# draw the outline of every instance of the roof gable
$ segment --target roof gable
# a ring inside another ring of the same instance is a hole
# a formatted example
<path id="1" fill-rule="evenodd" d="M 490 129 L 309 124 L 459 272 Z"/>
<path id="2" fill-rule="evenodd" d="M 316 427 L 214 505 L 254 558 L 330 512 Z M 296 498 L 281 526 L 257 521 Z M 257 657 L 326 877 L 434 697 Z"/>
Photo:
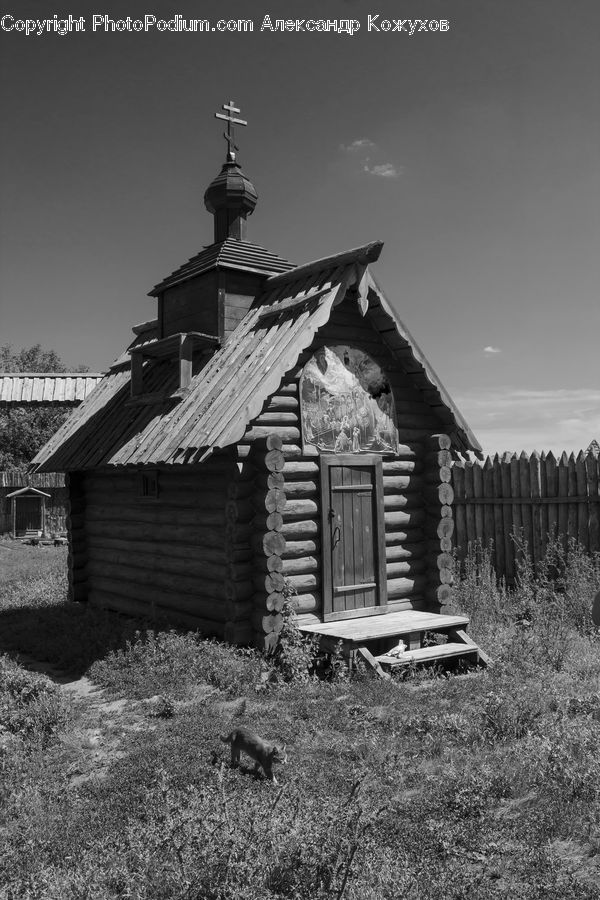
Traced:
<path id="1" fill-rule="evenodd" d="M 6 495 L 7 499 L 19 497 L 31 496 L 34 497 L 43 497 L 50 498 L 51 494 L 31 486 L 26 486 Z"/>

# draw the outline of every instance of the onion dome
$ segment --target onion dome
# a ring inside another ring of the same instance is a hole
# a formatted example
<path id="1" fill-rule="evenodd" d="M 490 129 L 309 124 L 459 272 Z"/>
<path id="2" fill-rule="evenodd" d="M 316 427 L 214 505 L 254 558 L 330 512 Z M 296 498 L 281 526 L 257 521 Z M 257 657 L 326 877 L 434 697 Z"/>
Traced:
<path id="1" fill-rule="evenodd" d="M 257 192 L 251 182 L 242 171 L 240 166 L 234 159 L 228 158 L 223 165 L 220 173 L 215 177 L 206 190 L 204 197 L 205 208 L 214 215 L 214 242 L 218 243 L 230 238 L 245 240 L 246 236 L 246 218 L 254 211 L 258 198 Z"/>

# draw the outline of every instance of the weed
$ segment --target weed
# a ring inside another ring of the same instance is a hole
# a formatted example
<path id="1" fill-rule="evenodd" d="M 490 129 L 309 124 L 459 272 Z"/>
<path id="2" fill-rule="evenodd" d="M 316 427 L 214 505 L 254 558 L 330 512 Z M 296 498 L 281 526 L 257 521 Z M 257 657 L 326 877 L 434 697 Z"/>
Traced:
<path id="1" fill-rule="evenodd" d="M 58 731 L 66 726 L 69 719 L 69 709 L 56 686 L 45 676 L 25 671 L 6 657 L 0 657 L 0 753 L 2 749 L 2 737 L 7 734 L 15 735 L 30 744 L 46 746 Z"/>
<path id="2" fill-rule="evenodd" d="M 318 652 L 318 638 L 313 638 L 303 635 L 298 626 L 293 600 L 294 592 L 287 581 L 283 591 L 284 601 L 281 613 L 283 621 L 283 626 L 278 638 L 277 644 L 270 658 L 285 682 L 307 683 L 314 668 Z"/>
<path id="3" fill-rule="evenodd" d="M 333 661 L 334 682 L 312 677 L 315 656 L 296 629 L 288 641 L 284 614 L 284 671 L 271 689 L 258 694 L 252 690 L 267 662 L 257 654 L 186 634 L 96 616 L 96 611 L 66 603 L 52 575 L 45 596 L 43 583 L 11 581 L 10 607 L 1 614 L 14 639 L 27 639 L 54 654 L 95 662 L 90 673 L 110 690 L 133 697 L 151 697 L 136 729 L 121 734 L 118 753 L 94 779 L 72 777 L 83 751 L 92 774 L 94 751 L 70 748 L 69 735 L 56 741 L 62 713 L 35 706 L 46 698 L 44 679 L 8 673 L 2 702 L 10 707 L 16 732 L 4 732 L 0 754 L 0 896 L 9 900 L 60 900 L 67 898 L 177 900 L 394 900 L 403 896 L 424 900 L 507 900 L 596 900 L 600 869 L 600 760 L 600 646 L 584 615 L 592 589 L 596 560 L 568 551 L 549 559 L 546 573 L 523 568 L 514 590 L 497 583 L 486 550 L 471 557 L 456 597 L 472 615 L 472 632 L 496 662 L 489 671 L 464 680 L 410 672 L 405 682 L 348 677 L 340 656 Z M 233 721 L 286 742 L 289 761 L 278 773 L 280 788 L 244 769 L 229 770 L 220 736 Z M 23 717 L 34 711 L 49 726 L 48 737 L 38 741 Z M 199 682 L 210 685 L 200 703 L 175 703 Z M 552 631 L 544 620 L 555 603 L 560 629 Z"/>
<path id="4" fill-rule="evenodd" d="M 242 693 L 259 679 L 260 665 L 259 655 L 229 648 L 218 641 L 202 639 L 198 634 L 169 631 L 157 631 L 150 629 L 145 631 L 136 631 L 132 640 L 127 640 L 124 648 L 112 651 L 91 666 L 89 673 L 91 678 L 112 691 L 138 698 L 147 698 L 167 691 L 174 697 L 186 696 L 196 683 L 205 683 L 234 694 Z"/>

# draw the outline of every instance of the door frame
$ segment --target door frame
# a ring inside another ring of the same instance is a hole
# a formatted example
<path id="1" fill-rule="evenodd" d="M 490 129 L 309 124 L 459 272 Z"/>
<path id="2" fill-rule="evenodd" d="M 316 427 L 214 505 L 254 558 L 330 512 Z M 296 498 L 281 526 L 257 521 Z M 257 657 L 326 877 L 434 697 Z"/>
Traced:
<path id="1" fill-rule="evenodd" d="M 323 621 L 328 621 L 383 614 L 387 613 L 387 585 L 386 574 L 384 500 L 382 458 L 376 454 L 329 454 L 320 454 L 321 496 L 322 580 L 322 611 Z M 331 529 L 329 513 L 330 505 L 330 468 L 336 465 L 352 467 L 369 466 L 374 469 L 373 487 L 374 491 L 373 504 L 373 548 L 376 561 L 375 572 L 377 583 L 378 602 L 376 606 L 336 612 L 333 611 L 333 590 Z"/>

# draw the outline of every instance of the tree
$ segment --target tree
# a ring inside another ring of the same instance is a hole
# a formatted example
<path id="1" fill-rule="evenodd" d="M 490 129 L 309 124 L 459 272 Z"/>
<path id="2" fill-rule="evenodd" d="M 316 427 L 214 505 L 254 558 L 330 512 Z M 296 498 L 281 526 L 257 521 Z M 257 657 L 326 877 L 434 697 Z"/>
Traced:
<path id="1" fill-rule="evenodd" d="M 0 470 L 25 468 L 72 411 L 63 408 L 47 407 L 6 407 L 0 410 Z M 67 368 L 54 350 L 43 350 L 39 343 L 29 348 L 24 348 L 14 353 L 10 344 L 0 346 L 0 372 L 23 373 L 66 372 Z M 89 368 L 81 365 L 70 371 L 85 372 Z"/>
<path id="2" fill-rule="evenodd" d="M 0 372 L 22 373 L 67 372 L 67 368 L 58 355 L 55 350 L 43 350 L 40 343 L 38 343 L 29 348 L 25 348 L 13 353 L 11 344 L 6 344 L 0 347 Z M 89 366 L 79 365 L 69 370 L 75 372 L 84 372 L 89 371 Z"/>

